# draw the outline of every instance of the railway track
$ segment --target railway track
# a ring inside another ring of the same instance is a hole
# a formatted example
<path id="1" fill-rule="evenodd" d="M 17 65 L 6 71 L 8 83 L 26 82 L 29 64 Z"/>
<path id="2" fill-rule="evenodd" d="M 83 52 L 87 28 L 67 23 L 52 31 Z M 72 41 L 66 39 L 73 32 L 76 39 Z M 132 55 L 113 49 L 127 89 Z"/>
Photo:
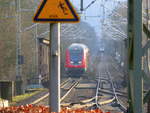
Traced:
<path id="1" fill-rule="evenodd" d="M 63 96 L 61 96 L 60 102 L 62 102 L 69 94 L 79 83 L 82 78 L 76 79 L 68 78 L 68 79 L 63 82 L 62 82 L 60 86 L 61 90 L 63 89 L 67 90 L 66 91 Z M 39 103 L 47 98 L 48 98 L 49 94 L 49 92 L 47 92 L 47 93 L 43 95 L 39 98 L 31 103 L 29 103 L 35 105 Z"/>
<path id="2" fill-rule="evenodd" d="M 98 68 L 99 70 L 99 71 L 97 79 L 97 85 L 95 97 L 94 95 L 93 98 L 87 99 L 89 101 L 84 102 L 81 101 L 77 103 L 75 102 L 77 101 L 73 102 L 74 100 L 71 99 L 70 103 L 66 103 L 69 102 L 68 99 L 70 100 L 71 96 L 69 96 L 69 94 L 73 95 L 71 93 L 79 83 L 82 78 L 79 79 L 75 78 L 69 78 L 62 83 L 61 84 L 61 98 L 60 100 L 62 104 L 61 104 L 62 106 L 75 107 L 75 108 L 79 107 L 79 106 L 83 108 L 83 107 L 87 107 L 89 104 L 89 109 L 92 109 L 96 107 L 96 108 L 103 109 L 104 106 L 110 106 L 115 110 L 121 112 L 126 112 L 126 107 L 119 101 L 118 97 L 123 98 L 128 98 L 125 95 L 125 93 L 120 91 L 121 90 L 117 90 L 115 87 L 113 79 L 114 76 L 111 75 L 113 70 L 115 70 L 115 74 L 117 70 L 115 69 L 110 68 L 110 66 L 113 67 L 109 62 L 109 66 L 107 62 L 107 64 L 101 65 L 99 66 L 102 66 Z M 40 100 L 41 101 L 43 101 L 45 97 L 46 98 L 48 98 L 49 94 L 46 95 L 42 97 L 44 98 Z M 74 91 L 76 91 L 75 89 Z M 77 96 L 76 98 L 78 98 Z M 39 103 L 38 101 L 37 103 Z"/>
<path id="3" fill-rule="evenodd" d="M 122 104 L 120 102 L 117 95 L 116 89 L 113 82 L 113 79 L 112 79 L 110 71 L 109 71 L 107 67 L 107 72 L 111 81 L 112 87 L 114 94 L 115 102 L 120 109 L 125 112 L 127 111 L 127 108 Z"/>
<path id="4" fill-rule="evenodd" d="M 126 107 L 120 103 L 119 99 L 118 98 L 118 94 L 114 85 L 114 83 L 112 77 L 112 76 L 109 70 L 108 65 L 106 65 L 106 69 L 104 73 L 100 72 L 102 73 L 99 72 L 99 74 L 97 84 L 96 96 L 95 101 L 97 108 L 102 109 L 100 108 L 104 105 L 114 105 L 120 109 L 121 111 L 126 112 Z M 111 95 L 107 93 L 107 94 L 105 92 L 105 95 L 107 95 L 106 97 L 103 97 L 104 92 L 101 91 L 105 89 L 107 90 L 111 90 Z"/>
<path id="5" fill-rule="evenodd" d="M 82 78 L 78 79 L 73 79 L 71 84 L 70 84 L 68 89 L 66 93 L 61 97 L 60 102 L 62 102 L 69 94 L 79 83 Z"/>

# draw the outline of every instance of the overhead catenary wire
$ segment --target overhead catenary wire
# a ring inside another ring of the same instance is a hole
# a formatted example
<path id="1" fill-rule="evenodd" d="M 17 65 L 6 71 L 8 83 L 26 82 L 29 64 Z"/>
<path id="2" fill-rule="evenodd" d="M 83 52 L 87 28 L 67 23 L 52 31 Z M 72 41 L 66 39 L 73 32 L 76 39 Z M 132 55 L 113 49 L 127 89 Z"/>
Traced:
<path id="1" fill-rule="evenodd" d="M 105 27 L 107 27 L 108 30 L 111 26 L 112 29 L 125 37 L 127 37 L 127 35 L 121 31 L 115 28 L 110 25 Z"/>
<path id="2" fill-rule="evenodd" d="M 114 34 L 111 32 L 107 33 L 105 35 L 114 40 L 124 40 L 126 37 L 119 34 Z"/>
<path id="3" fill-rule="evenodd" d="M 41 35 L 37 35 L 37 37 L 41 37 L 47 35 L 50 31 L 49 30 L 45 32 L 40 34 Z"/>
<path id="4" fill-rule="evenodd" d="M 85 11 L 86 10 L 98 0 L 93 0 L 92 2 L 83 9 Z"/>
<path id="5" fill-rule="evenodd" d="M 115 15 L 120 17 L 123 18 L 123 16 L 118 13 L 117 12 L 113 10 L 112 14 L 114 15 L 115 13 Z M 110 10 L 112 9 L 110 9 L 105 6 L 104 7 L 105 9 Z"/>

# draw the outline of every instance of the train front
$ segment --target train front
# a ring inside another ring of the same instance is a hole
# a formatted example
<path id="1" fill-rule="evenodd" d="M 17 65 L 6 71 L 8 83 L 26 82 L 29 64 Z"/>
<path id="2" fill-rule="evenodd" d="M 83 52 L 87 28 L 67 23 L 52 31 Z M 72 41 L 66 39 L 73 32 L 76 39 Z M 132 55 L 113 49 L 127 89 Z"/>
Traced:
<path id="1" fill-rule="evenodd" d="M 87 60 L 87 55 L 85 54 L 87 54 L 85 50 L 86 48 L 84 45 L 80 44 L 73 44 L 67 48 L 66 53 L 66 61 L 65 65 L 66 71 L 69 76 L 80 76 L 84 73 L 86 72 L 87 68 L 87 62 L 86 58 Z"/>

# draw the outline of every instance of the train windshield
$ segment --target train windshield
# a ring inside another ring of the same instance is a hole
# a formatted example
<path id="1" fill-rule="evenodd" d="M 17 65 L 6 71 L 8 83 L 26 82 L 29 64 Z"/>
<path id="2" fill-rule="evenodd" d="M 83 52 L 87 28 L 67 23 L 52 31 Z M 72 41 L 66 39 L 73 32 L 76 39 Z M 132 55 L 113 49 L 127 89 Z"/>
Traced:
<path id="1" fill-rule="evenodd" d="M 74 62 L 74 63 L 78 63 L 79 61 L 83 61 L 82 60 L 83 51 L 81 50 L 71 50 L 70 53 L 70 60 Z"/>

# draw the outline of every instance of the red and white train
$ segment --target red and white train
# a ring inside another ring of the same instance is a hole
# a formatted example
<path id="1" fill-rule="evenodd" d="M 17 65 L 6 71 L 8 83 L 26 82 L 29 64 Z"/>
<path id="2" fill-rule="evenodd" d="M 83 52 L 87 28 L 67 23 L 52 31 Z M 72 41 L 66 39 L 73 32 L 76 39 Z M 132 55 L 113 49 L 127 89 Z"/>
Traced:
<path id="1" fill-rule="evenodd" d="M 66 50 L 66 56 L 65 67 L 67 74 L 69 74 L 71 76 L 79 76 L 83 74 L 87 71 L 88 67 L 89 54 L 89 50 L 86 45 L 78 43 L 74 43 L 70 45 Z"/>

